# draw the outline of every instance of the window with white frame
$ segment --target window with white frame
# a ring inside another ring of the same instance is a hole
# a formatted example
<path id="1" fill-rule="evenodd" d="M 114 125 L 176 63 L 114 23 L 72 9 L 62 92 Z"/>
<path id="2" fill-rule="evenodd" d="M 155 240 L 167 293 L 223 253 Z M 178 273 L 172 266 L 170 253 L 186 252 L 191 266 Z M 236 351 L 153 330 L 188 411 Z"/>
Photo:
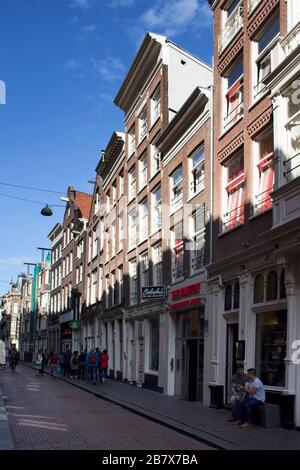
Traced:
<path id="1" fill-rule="evenodd" d="M 153 233 L 161 229 L 162 221 L 162 211 L 161 190 L 161 186 L 157 186 L 152 192 L 152 226 L 151 228 Z"/>
<path id="2" fill-rule="evenodd" d="M 110 231 L 111 237 L 111 256 L 115 256 L 116 252 L 116 223 L 114 220 L 111 225 L 111 233 Z"/>
<path id="3" fill-rule="evenodd" d="M 110 193 L 109 191 L 106 195 L 106 213 L 109 214 L 111 209 Z"/>
<path id="4" fill-rule="evenodd" d="M 204 149 L 203 145 L 195 151 L 190 157 L 191 185 L 191 197 L 204 189 L 205 168 Z"/>
<path id="5" fill-rule="evenodd" d="M 145 107 L 142 111 L 139 117 L 139 143 L 146 137 L 147 133 L 147 108 Z"/>
<path id="6" fill-rule="evenodd" d="M 141 287 L 147 287 L 150 285 L 149 268 L 149 261 L 148 252 L 144 252 L 146 253 L 141 254 Z"/>
<path id="7" fill-rule="evenodd" d="M 297 87 L 289 89 L 290 90 L 286 97 L 287 105 L 287 121 L 285 125 L 287 142 L 287 154 L 286 159 L 284 162 L 284 176 L 286 177 L 286 181 L 288 182 L 300 176 L 300 113 L 299 94 L 297 86 L 299 90 L 300 76 L 298 80 L 294 80 Z"/>
<path id="8" fill-rule="evenodd" d="M 171 183 L 171 192 L 170 190 L 171 198 L 171 206 L 173 211 L 174 211 L 182 207 L 183 203 L 183 173 L 181 165 L 170 177 Z"/>
<path id="9" fill-rule="evenodd" d="M 112 272 L 111 277 L 111 281 L 112 299 L 112 305 L 117 305 L 118 301 L 117 296 L 116 281 L 116 277 L 115 272 Z"/>
<path id="10" fill-rule="evenodd" d="M 114 184 L 112 186 L 112 202 L 113 206 L 116 204 L 117 200 L 117 189 L 116 182 L 114 182 Z"/>
<path id="11" fill-rule="evenodd" d="M 98 191 L 98 189 L 95 195 L 95 206 L 94 215 L 95 215 L 99 212 L 100 208 L 100 195 Z"/>
<path id="12" fill-rule="evenodd" d="M 156 89 L 151 98 L 151 125 L 153 125 L 160 117 L 161 105 L 161 101 L 160 84 Z"/>
<path id="13" fill-rule="evenodd" d="M 225 3 L 225 7 L 222 9 L 222 27 L 219 39 L 219 55 L 233 39 L 241 28 L 242 28 L 243 24 L 242 0 L 230 0 Z"/>
<path id="14" fill-rule="evenodd" d="M 119 198 L 121 198 L 123 196 L 124 192 L 124 177 L 123 173 L 119 175 Z"/>
<path id="15" fill-rule="evenodd" d="M 136 209 L 133 209 L 128 215 L 128 246 L 129 250 L 134 248 L 136 247 L 137 237 L 137 224 Z"/>
<path id="16" fill-rule="evenodd" d="M 135 166 L 134 166 L 129 170 L 128 175 L 128 191 L 129 201 L 131 201 L 136 195 L 136 175 Z"/>
<path id="17" fill-rule="evenodd" d="M 120 212 L 118 218 L 119 236 L 119 245 L 118 249 L 119 251 L 123 249 L 124 243 L 124 216 L 123 212 Z"/>
<path id="18" fill-rule="evenodd" d="M 279 15 L 277 14 L 269 23 L 266 27 L 264 27 L 253 43 L 253 57 L 255 58 L 254 77 L 254 98 L 259 98 L 266 89 L 266 87 L 263 82 L 266 77 L 268 76 L 277 64 L 277 59 L 275 55 L 276 50 L 275 47 L 279 39 L 280 28 Z"/>
<path id="19" fill-rule="evenodd" d="M 109 308 L 109 278 L 107 275 L 105 278 L 105 304 L 106 308 Z"/>
<path id="20" fill-rule="evenodd" d="M 193 243 L 193 247 L 191 253 L 191 263 L 192 273 L 194 273 L 201 269 L 205 266 L 205 205 L 203 204 L 193 213 L 192 218 L 192 229 L 193 237 L 192 239 Z"/>
<path id="21" fill-rule="evenodd" d="M 181 222 L 176 225 L 171 231 L 172 241 L 173 250 L 172 251 L 172 275 L 173 281 L 180 279 L 183 275 L 184 250 L 183 227 L 183 223 Z"/>
<path id="22" fill-rule="evenodd" d="M 77 266 L 76 269 L 76 283 L 77 285 L 80 281 L 79 272 L 79 266 Z"/>
<path id="23" fill-rule="evenodd" d="M 79 273 L 80 277 L 80 282 L 84 281 L 83 280 L 83 266 L 81 263 L 80 268 L 80 275 Z"/>
<path id="24" fill-rule="evenodd" d="M 92 275 L 91 280 L 92 278 L 91 287 L 91 304 L 92 304 L 96 303 L 97 291 L 98 275 L 98 271 L 97 269 L 92 272 Z"/>
<path id="25" fill-rule="evenodd" d="M 104 237 L 105 239 L 104 230 L 104 223 L 102 218 L 98 224 L 99 230 L 99 252 L 102 252 L 104 248 Z"/>
<path id="26" fill-rule="evenodd" d="M 103 290 L 103 268 L 101 267 L 99 267 L 98 278 L 98 291 L 97 296 L 99 300 L 102 300 Z"/>
<path id="27" fill-rule="evenodd" d="M 132 305 L 137 303 L 137 264 L 136 260 L 134 260 L 129 263 L 130 287 L 130 304 Z"/>
<path id="28" fill-rule="evenodd" d="M 274 156 L 273 133 L 273 126 L 270 126 L 260 134 L 253 143 L 253 151 L 254 165 L 253 172 L 254 176 L 253 180 L 254 202 L 254 213 L 260 213 L 272 207 L 272 203 L 271 194 L 273 190 L 274 182 Z"/>
<path id="29" fill-rule="evenodd" d="M 136 138 L 135 129 L 135 125 L 133 125 L 130 129 L 128 133 L 128 157 L 129 157 L 135 152 L 136 146 Z"/>
<path id="30" fill-rule="evenodd" d="M 119 304 L 123 303 L 124 294 L 123 289 L 123 266 L 121 266 L 118 268 L 118 272 L 119 288 Z"/>
<path id="31" fill-rule="evenodd" d="M 240 57 L 230 70 L 227 76 L 223 79 L 223 83 L 225 88 L 224 99 L 225 100 L 224 107 L 224 116 L 223 129 L 226 130 L 236 123 L 239 118 L 243 115 L 243 103 L 244 99 L 243 86 L 243 59 L 244 58 Z"/>
<path id="32" fill-rule="evenodd" d="M 99 230 L 98 223 L 95 228 L 93 230 L 93 239 L 92 254 L 92 258 L 95 258 L 97 256 L 98 252 L 98 246 L 99 240 L 98 238 L 99 234 Z"/>
<path id="33" fill-rule="evenodd" d="M 143 241 L 148 238 L 148 206 L 147 199 L 146 199 L 141 202 L 141 203 L 139 207 L 140 211 L 140 225 L 139 230 L 140 228 L 140 233 L 139 242 Z"/>
<path id="34" fill-rule="evenodd" d="M 90 262 L 92 258 L 92 233 L 90 233 L 88 237 L 88 262 Z"/>
<path id="35" fill-rule="evenodd" d="M 110 239 L 109 228 L 107 228 L 105 232 L 106 249 L 105 252 L 106 257 L 105 258 L 107 263 L 109 261 L 110 257 Z"/>
<path id="36" fill-rule="evenodd" d="M 163 245 L 159 244 L 153 247 L 153 284 L 158 286 L 162 285 L 162 246 Z"/>
<path id="37" fill-rule="evenodd" d="M 139 160 L 139 191 L 147 185 L 148 176 L 147 159 L 147 153 L 145 152 Z"/>
<path id="38" fill-rule="evenodd" d="M 245 183 L 244 162 L 243 153 L 238 153 L 237 155 L 231 158 L 227 163 L 223 165 L 223 196 L 222 200 L 223 206 L 223 230 L 227 230 L 232 229 L 241 224 L 244 223 L 244 214 L 245 192 Z"/>
<path id="39" fill-rule="evenodd" d="M 161 162 L 160 157 L 160 153 L 155 144 L 152 141 L 150 148 L 150 167 L 151 177 L 152 177 L 160 171 Z M 157 135 L 154 140 L 155 141 L 157 137 Z"/>

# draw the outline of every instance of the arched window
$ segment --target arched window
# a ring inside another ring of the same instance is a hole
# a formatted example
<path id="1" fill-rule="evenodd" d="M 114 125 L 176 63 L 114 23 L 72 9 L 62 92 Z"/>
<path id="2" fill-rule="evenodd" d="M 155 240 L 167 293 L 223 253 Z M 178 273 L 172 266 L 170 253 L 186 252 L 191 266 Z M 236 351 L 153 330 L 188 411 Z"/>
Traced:
<path id="1" fill-rule="evenodd" d="M 239 282 L 237 281 L 234 286 L 234 309 L 238 309 L 239 308 L 239 304 L 240 290 Z"/>
<path id="2" fill-rule="evenodd" d="M 285 298 L 286 298 L 286 294 L 285 277 L 285 271 L 284 268 L 281 272 L 280 279 L 280 299 Z"/>
<path id="3" fill-rule="evenodd" d="M 233 309 L 232 308 L 232 287 L 231 285 L 227 285 L 225 289 L 225 311 Z"/>
<path id="4" fill-rule="evenodd" d="M 255 303 L 259 303 L 264 301 L 264 278 L 262 274 L 260 274 L 256 276 L 254 282 L 254 297 L 253 302 Z"/>
<path id="5" fill-rule="evenodd" d="M 267 279 L 266 298 L 267 301 L 274 300 L 276 300 L 278 296 L 278 277 L 276 272 L 275 271 L 271 271 L 268 275 Z"/>

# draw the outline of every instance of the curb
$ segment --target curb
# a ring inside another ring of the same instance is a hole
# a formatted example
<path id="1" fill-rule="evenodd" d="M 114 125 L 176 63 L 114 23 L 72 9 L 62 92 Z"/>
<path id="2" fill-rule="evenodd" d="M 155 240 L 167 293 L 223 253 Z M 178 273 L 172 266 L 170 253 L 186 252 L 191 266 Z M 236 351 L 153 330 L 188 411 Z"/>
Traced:
<path id="1" fill-rule="evenodd" d="M 237 450 L 238 447 L 228 440 L 220 438 L 212 434 L 192 428 L 181 422 L 177 422 L 171 418 L 163 417 L 151 412 L 147 409 L 135 405 L 130 402 L 124 401 L 107 395 L 100 392 L 91 390 L 83 385 L 71 381 L 63 377 L 60 376 L 56 378 L 79 389 L 87 392 L 99 398 L 116 405 L 120 406 L 130 412 L 161 425 L 192 439 L 207 445 L 217 450 Z M 22 362 L 21 364 L 36 371 L 35 366 Z M 50 376 L 50 372 L 45 369 L 44 373 Z"/>
<path id="2" fill-rule="evenodd" d="M 6 450 L 14 450 L 14 446 L 11 432 L 5 405 L 0 387 L 0 449 L 1 451 Z"/>

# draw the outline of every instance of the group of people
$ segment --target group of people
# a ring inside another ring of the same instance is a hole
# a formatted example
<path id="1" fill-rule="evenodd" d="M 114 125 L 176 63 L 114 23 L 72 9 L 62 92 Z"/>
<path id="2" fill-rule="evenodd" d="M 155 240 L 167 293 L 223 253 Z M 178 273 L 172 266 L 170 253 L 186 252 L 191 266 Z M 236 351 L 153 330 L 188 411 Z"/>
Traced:
<path id="1" fill-rule="evenodd" d="M 244 373 L 244 366 L 241 364 L 237 364 L 237 372 L 231 377 L 232 395 L 230 398 L 230 402 L 232 406 L 232 418 L 229 420 L 234 424 L 239 425 L 239 427 L 244 428 L 250 424 L 252 412 L 255 407 L 263 405 L 265 402 L 265 391 L 264 386 L 260 379 L 256 376 L 256 372 L 254 368 L 247 369 L 247 374 Z"/>
<path id="2" fill-rule="evenodd" d="M 0 341 L 0 369 L 5 368 L 7 363 L 12 371 L 15 371 L 17 365 L 20 359 L 20 355 L 18 349 L 17 351 L 16 345 L 12 345 L 11 348 L 7 347 L 5 347 L 5 343 L 2 341 Z"/>
<path id="3" fill-rule="evenodd" d="M 93 348 L 88 352 L 85 350 L 71 352 L 71 351 L 68 347 L 65 352 L 61 353 L 59 356 L 53 351 L 48 356 L 42 349 L 37 353 L 36 363 L 39 375 L 43 375 L 45 366 L 48 365 L 50 369 L 51 376 L 60 375 L 67 377 L 71 377 L 75 379 L 88 380 L 88 382 L 96 384 L 98 380 L 103 383 L 108 377 L 108 368 L 109 358 L 106 348 L 102 352 L 97 348 Z"/>

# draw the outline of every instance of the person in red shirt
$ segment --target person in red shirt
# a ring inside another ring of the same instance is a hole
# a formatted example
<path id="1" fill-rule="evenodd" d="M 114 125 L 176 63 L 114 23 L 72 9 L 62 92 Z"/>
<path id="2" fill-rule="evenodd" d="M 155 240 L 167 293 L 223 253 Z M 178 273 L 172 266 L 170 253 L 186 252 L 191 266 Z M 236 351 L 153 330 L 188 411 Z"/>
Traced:
<path id="1" fill-rule="evenodd" d="M 108 367 L 109 357 L 106 349 L 104 349 L 100 357 L 100 371 L 101 381 L 104 382 L 107 377 L 108 379 Z"/>
<path id="2" fill-rule="evenodd" d="M 50 372 L 51 376 L 55 376 L 56 374 L 56 370 L 58 366 L 59 359 L 56 353 L 52 352 L 50 354 L 49 364 L 50 368 Z"/>

